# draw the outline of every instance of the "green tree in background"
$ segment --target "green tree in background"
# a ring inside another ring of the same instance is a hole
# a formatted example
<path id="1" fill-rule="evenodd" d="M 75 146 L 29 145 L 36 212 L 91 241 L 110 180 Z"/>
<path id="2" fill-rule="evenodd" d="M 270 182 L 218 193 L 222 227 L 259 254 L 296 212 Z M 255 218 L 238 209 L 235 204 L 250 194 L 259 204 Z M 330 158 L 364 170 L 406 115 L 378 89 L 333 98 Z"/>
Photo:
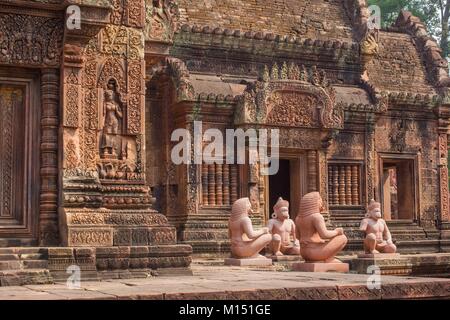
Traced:
<path id="1" fill-rule="evenodd" d="M 416 16 L 420 18 L 422 22 L 426 25 L 429 32 L 440 44 L 440 45 L 443 50 L 443 56 L 448 58 L 450 53 L 449 32 L 450 8 L 450 0 L 368 0 L 369 5 L 377 5 L 381 8 L 382 24 L 385 27 L 391 25 L 396 19 L 400 10 L 405 9 L 411 12 Z"/>

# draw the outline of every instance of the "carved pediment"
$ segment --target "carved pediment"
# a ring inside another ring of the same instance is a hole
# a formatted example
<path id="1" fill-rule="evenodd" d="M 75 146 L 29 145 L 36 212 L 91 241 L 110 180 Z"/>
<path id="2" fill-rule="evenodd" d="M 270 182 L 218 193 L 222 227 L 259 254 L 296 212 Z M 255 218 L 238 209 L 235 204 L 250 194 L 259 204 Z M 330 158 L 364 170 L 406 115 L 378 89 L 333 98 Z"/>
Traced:
<path id="1" fill-rule="evenodd" d="M 235 116 L 235 125 L 249 124 L 274 126 L 339 129 L 343 127 L 343 110 L 336 102 L 334 89 L 330 86 L 324 71 L 320 71 L 315 67 L 308 69 L 294 65 L 288 67 L 285 63 L 280 71 L 275 64 L 270 73 L 266 67 L 260 81 L 250 84 L 239 100 Z"/>

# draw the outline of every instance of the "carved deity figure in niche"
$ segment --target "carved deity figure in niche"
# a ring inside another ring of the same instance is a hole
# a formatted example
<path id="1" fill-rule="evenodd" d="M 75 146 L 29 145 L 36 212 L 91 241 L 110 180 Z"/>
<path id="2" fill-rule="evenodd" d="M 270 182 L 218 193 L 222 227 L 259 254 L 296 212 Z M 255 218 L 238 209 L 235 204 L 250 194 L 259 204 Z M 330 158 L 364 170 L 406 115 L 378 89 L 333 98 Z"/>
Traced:
<path id="1" fill-rule="evenodd" d="M 269 220 L 268 227 L 269 231 L 272 235 L 272 241 L 270 247 L 271 252 L 275 255 L 280 256 L 285 255 L 300 255 L 300 247 L 299 242 L 296 237 L 296 229 L 294 221 L 290 219 L 289 212 L 289 202 L 280 197 L 274 207 L 274 213 L 271 220 Z"/>
<path id="2" fill-rule="evenodd" d="M 267 227 L 258 231 L 254 231 L 251 220 L 248 215 L 252 213 L 252 205 L 249 198 L 242 198 L 235 202 L 232 207 L 232 212 L 229 221 L 229 235 L 231 242 L 231 252 L 232 258 L 240 259 L 251 258 L 264 258 L 258 253 L 271 242 L 272 238 Z"/>
<path id="3" fill-rule="evenodd" d="M 365 252 L 370 254 L 387 253 L 395 253 L 397 249 L 393 243 L 391 234 L 387 225 L 384 219 L 382 219 L 381 208 L 381 204 L 372 199 L 368 207 L 368 212 L 366 218 L 361 221 L 360 230 L 365 232 L 366 236 L 364 242 L 364 246 Z"/>
<path id="4" fill-rule="evenodd" d="M 120 154 L 123 116 L 120 100 L 117 93 L 115 82 L 110 81 L 107 88 L 104 93 L 104 103 L 103 110 L 104 122 L 102 132 L 101 154 L 103 159 L 118 159 Z"/>
<path id="5" fill-rule="evenodd" d="M 321 213 L 323 210 L 323 202 L 319 192 L 313 192 L 305 195 L 302 199 L 300 205 L 299 213 L 296 219 L 296 226 L 300 236 L 301 255 L 307 262 L 318 263 L 316 262 L 331 263 L 343 263 L 335 258 L 335 255 L 345 248 L 348 240 L 341 227 L 331 231 L 327 230 L 324 218 Z"/>

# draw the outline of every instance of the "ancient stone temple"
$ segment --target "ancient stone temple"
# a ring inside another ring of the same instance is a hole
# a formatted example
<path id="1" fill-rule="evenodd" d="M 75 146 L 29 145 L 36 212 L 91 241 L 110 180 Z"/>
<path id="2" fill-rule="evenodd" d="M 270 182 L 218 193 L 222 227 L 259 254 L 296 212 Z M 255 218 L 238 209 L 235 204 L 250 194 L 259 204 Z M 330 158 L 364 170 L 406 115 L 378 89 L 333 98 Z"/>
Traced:
<path id="1" fill-rule="evenodd" d="M 402 11 L 392 28 L 369 31 L 367 6 L 363 0 L 70 0 L 0 0 L 0 148 L 0 246 L 4 252 L 18 250 L 39 253 L 50 269 L 64 272 L 71 263 L 91 271 L 159 269 L 188 269 L 192 252 L 202 254 L 226 254 L 229 250 L 227 222 L 233 201 L 243 196 L 253 199 L 255 224 L 265 224 L 272 213 L 271 209 L 280 196 L 291 202 L 291 218 L 295 218 L 302 195 L 318 190 L 326 204 L 328 224 L 343 227 L 350 239 L 347 251 L 361 250 L 363 235 L 357 230 L 371 198 L 382 202 L 384 219 L 388 222 L 400 252 L 441 252 L 450 250 L 450 228 L 447 161 L 450 108 L 448 69 L 438 47 L 418 18 Z M 199 121 L 203 132 L 209 129 L 279 129 L 280 167 L 277 175 L 261 175 L 258 164 L 201 164 L 175 165 L 171 159 L 172 148 L 179 142 L 172 139 L 173 130 L 183 128 L 192 132 Z"/>

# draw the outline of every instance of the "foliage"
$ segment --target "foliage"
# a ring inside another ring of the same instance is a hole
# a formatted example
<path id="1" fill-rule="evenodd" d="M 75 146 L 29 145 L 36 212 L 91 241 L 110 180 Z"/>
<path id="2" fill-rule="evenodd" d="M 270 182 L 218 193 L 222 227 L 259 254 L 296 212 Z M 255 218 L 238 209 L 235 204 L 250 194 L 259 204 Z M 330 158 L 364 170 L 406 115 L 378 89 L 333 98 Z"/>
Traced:
<path id="1" fill-rule="evenodd" d="M 443 49 L 443 55 L 448 58 L 450 50 L 449 41 L 449 29 L 450 7 L 450 0 L 368 0 L 368 5 L 378 5 L 381 10 L 382 27 L 386 27 L 394 23 L 400 11 L 404 9 L 410 11 L 414 15 L 420 18 L 423 23 L 427 26 L 428 31 L 440 44 Z"/>

